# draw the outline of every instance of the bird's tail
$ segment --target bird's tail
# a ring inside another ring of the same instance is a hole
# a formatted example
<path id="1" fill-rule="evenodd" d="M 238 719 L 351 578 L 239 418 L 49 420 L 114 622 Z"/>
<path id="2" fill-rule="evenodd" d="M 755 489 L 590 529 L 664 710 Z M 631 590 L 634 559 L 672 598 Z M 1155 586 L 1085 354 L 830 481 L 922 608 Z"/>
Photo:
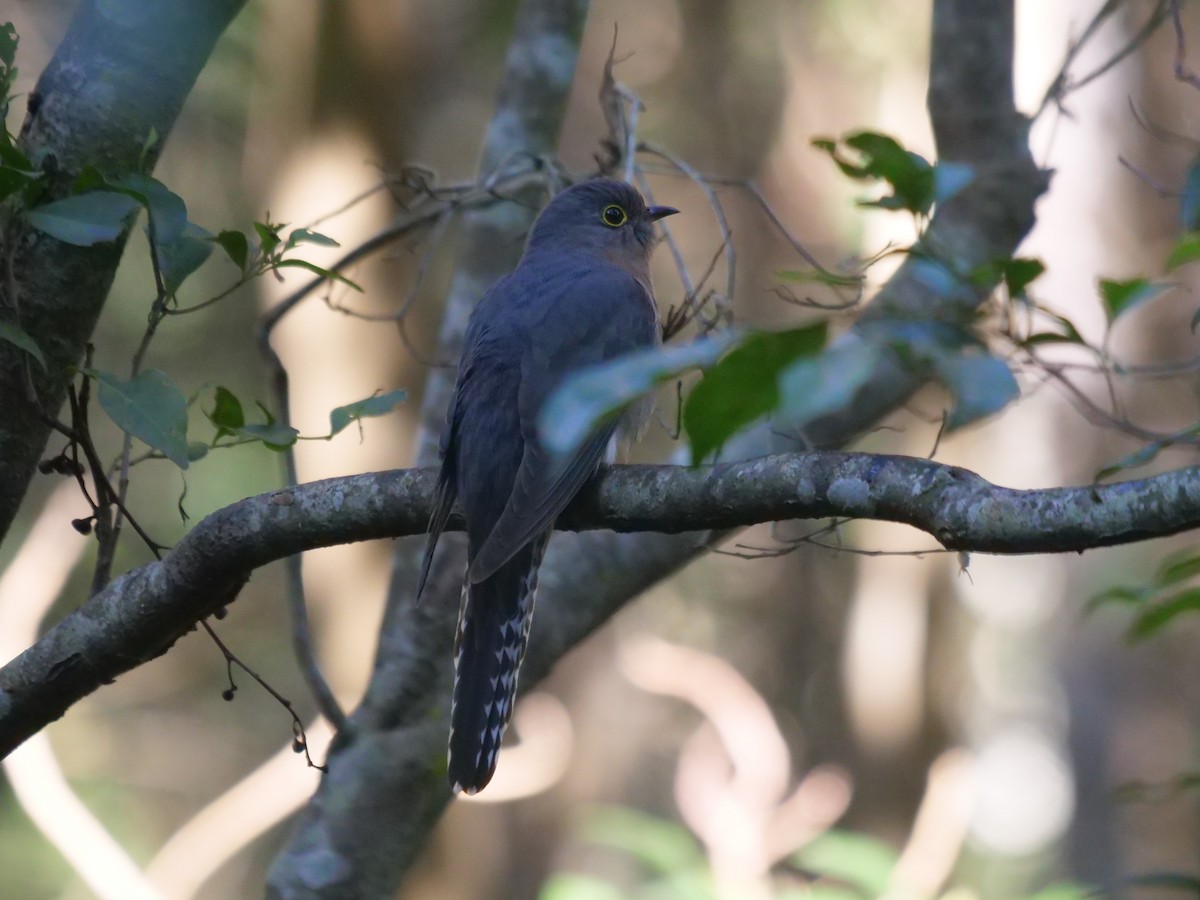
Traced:
<path id="1" fill-rule="evenodd" d="M 478 583 L 464 585 L 455 648 L 455 674 L 448 756 L 448 777 L 453 791 L 475 794 L 488 784 L 495 770 L 501 742 L 514 706 L 519 669 L 525 653 L 536 595 L 538 571 L 549 533 L 523 548 L 489 577 Z"/>

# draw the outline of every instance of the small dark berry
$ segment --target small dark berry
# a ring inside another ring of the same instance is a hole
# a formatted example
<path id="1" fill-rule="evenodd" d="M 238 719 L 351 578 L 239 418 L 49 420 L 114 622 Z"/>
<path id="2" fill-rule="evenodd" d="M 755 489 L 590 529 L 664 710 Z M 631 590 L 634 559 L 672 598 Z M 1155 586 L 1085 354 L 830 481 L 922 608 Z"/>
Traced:
<path id="1" fill-rule="evenodd" d="M 233 701 L 235 694 L 235 689 L 231 688 L 226 688 L 222 693 L 222 699 L 228 702 Z"/>
<path id="2" fill-rule="evenodd" d="M 71 524 L 73 528 L 82 535 L 89 535 L 92 531 L 92 518 L 79 518 L 72 520 Z"/>
<path id="3" fill-rule="evenodd" d="M 294 753 L 299 754 L 303 753 L 305 751 L 305 747 L 304 742 L 299 739 L 295 739 L 292 744 L 292 749 Z"/>

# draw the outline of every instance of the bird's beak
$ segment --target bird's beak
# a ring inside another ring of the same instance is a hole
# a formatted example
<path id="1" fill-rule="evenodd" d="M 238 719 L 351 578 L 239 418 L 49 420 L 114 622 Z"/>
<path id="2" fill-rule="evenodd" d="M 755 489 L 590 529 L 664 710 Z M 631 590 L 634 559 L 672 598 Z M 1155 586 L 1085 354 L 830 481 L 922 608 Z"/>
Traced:
<path id="1" fill-rule="evenodd" d="M 678 209 L 667 206 L 652 206 L 647 209 L 647 216 L 652 221 L 657 221 L 663 218 L 679 213 Z"/>

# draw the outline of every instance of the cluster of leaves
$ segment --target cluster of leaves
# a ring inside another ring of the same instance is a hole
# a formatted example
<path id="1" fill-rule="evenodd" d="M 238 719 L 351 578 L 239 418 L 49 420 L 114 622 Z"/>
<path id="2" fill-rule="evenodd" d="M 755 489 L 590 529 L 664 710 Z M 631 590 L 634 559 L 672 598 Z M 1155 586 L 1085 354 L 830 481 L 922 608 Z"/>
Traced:
<path id="1" fill-rule="evenodd" d="M 188 400 L 167 375 L 155 369 L 148 369 L 127 380 L 120 379 L 110 373 L 87 369 L 83 373 L 99 382 L 98 399 L 103 410 L 118 427 L 182 469 L 207 455 L 209 450 L 260 442 L 269 449 L 281 452 L 302 439 L 329 440 L 352 423 L 364 418 L 387 414 L 406 398 L 403 389 L 379 394 L 336 408 L 330 412 L 330 430 L 328 434 L 302 438 L 297 430 L 281 423 L 261 404 L 256 404 L 263 418 L 262 422 L 248 422 L 242 401 L 226 387 L 213 387 L 213 406 L 203 412 L 215 430 L 209 441 L 190 441 L 188 437 L 188 407 L 208 392 L 208 388 Z"/>
<path id="2" fill-rule="evenodd" d="M 1130 609 L 1133 617 L 1127 632 L 1129 640 L 1135 642 L 1154 636 L 1179 616 L 1200 610 L 1200 554 L 1193 548 L 1170 555 L 1160 562 L 1154 574 L 1147 583 L 1134 587 L 1119 586 L 1110 588 L 1092 598 L 1084 609 L 1087 613 L 1103 607 L 1118 606 Z"/>
<path id="3" fill-rule="evenodd" d="M 670 896 L 679 900 L 710 900 L 722 896 L 702 847 L 684 826 L 624 807 L 595 807 L 583 818 L 581 836 L 586 842 L 626 854 L 640 864 L 644 879 L 632 891 L 596 876 L 573 873 L 557 873 L 545 883 L 538 900 L 616 900 L 623 897 L 653 898 Z M 860 898 L 891 896 L 898 886 L 892 884 L 899 857 L 891 847 L 869 836 L 853 832 L 833 830 L 822 833 L 788 858 L 773 885 L 771 895 L 778 898 L 810 898 L 814 900 L 856 900 Z M 1031 894 L 1031 900 L 1082 900 L 1093 893 L 1077 885 L 1058 883 Z"/>
<path id="4" fill-rule="evenodd" d="M 218 301 L 259 275 L 297 267 L 362 290 L 345 276 L 289 254 L 302 245 L 338 246 L 331 237 L 300 227 L 284 235 L 285 226 L 268 221 L 255 223 L 252 233 L 226 229 L 215 235 L 190 220 L 184 200 L 155 178 L 138 172 L 111 178 L 90 167 L 77 178 L 68 196 L 24 211 L 31 226 L 57 240 L 76 246 L 91 246 L 120 239 L 140 212 L 146 212 L 146 234 L 156 275 L 158 294 L 151 312 L 152 329 L 165 315 L 186 313 Z M 124 379 L 112 373 L 88 368 L 81 372 L 98 383 L 99 404 L 118 427 L 182 469 L 206 455 L 209 449 L 259 441 L 272 450 L 284 450 L 301 437 L 295 429 L 282 425 L 259 403 L 263 422 L 247 422 L 242 402 L 224 386 L 214 388 L 214 407 L 205 414 L 216 430 L 210 442 L 188 440 L 188 408 L 193 401 L 163 371 L 136 370 L 131 378 Z M 183 283 L 207 260 L 218 245 L 239 271 L 234 283 L 214 297 L 181 310 L 176 297 Z M 393 391 L 340 407 L 331 412 L 330 433 L 317 438 L 327 440 L 358 419 L 390 412 L 404 397 L 404 391 Z M 43 366 L 44 358 L 33 340 L 15 325 L 5 324 L 0 336 L 21 347 Z"/>
<path id="5" fill-rule="evenodd" d="M 341 274 L 287 255 L 302 244 L 334 247 L 339 245 L 331 237 L 303 228 L 293 229 L 285 238 L 281 232 L 286 226 L 265 221 L 254 224 L 254 239 L 242 231 L 226 230 L 215 235 L 189 220 L 185 201 L 155 178 L 138 173 L 110 179 L 90 166 L 78 177 L 69 196 L 29 210 L 28 221 L 39 230 L 63 242 L 83 247 L 117 240 L 129 226 L 134 215 L 145 209 L 148 219 L 147 233 L 165 300 L 173 300 L 182 284 L 211 256 L 214 245 L 220 246 L 239 271 L 238 281 L 220 296 L 265 273 L 288 268 L 301 268 L 328 279 L 342 282 L 359 291 L 360 287 Z"/>

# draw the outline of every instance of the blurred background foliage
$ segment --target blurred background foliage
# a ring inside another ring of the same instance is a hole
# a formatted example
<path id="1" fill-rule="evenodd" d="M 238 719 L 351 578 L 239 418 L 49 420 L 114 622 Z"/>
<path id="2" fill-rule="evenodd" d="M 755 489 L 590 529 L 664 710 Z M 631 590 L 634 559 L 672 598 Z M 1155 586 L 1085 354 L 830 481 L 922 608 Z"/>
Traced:
<path id="1" fill-rule="evenodd" d="M 521 745 L 505 754 L 493 789 L 451 808 L 400 896 L 476 898 L 706 897 L 757 858 L 783 861 L 764 896 L 1078 896 L 1061 882 L 1110 886 L 1137 874 L 1195 873 L 1200 826 L 1192 783 L 1200 702 L 1196 623 L 1183 619 L 1146 644 L 1125 643 L 1126 616 L 1104 609 L 1082 620 L 1083 601 L 1114 583 L 1150 578 L 1156 559 L 1188 538 L 1061 559 L 858 554 L 853 550 L 927 550 L 932 541 L 899 526 L 862 522 L 815 543 L 796 542 L 814 523 L 754 528 L 646 595 L 564 660 L 516 714 Z M 216 232 L 270 218 L 299 226 L 318 220 L 409 163 L 427 166 L 443 181 L 471 180 L 514 14 L 513 0 L 354 0 L 310 4 L 257 0 L 233 23 L 194 91 L 154 174 L 186 200 L 193 220 Z M 933 159 L 925 102 L 930 9 L 924 0 L 887 7 L 864 0 L 603 0 L 593 5 L 559 156 L 568 167 L 587 169 L 606 131 L 596 96 L 615 24 L 619 26 L 617 76 L 644 99 L 641 133 L 706 172 L 757 180 L 781 219 L 817 258 L 831 265 L 914 237 L 907 218 L 855 207 L 861 188 L 842 177 L 810 140 L 870 127 Z M 225 663 L 199 633 L 78 705 L 48 733 L 71 785 L 139 865 L 152 867 L 168 897 L 258 897 L 267 865 L 288 829 L 264 810 L 301 804 L 315 776 L 288 752 L 214 831 L 176 832 L 291 741 L 289 715 L 242 676 L 236 700 L 224 703 Z M 1039 163 L 1057 171 L 1024 254 L 1047 263 L 1037 296 L 1098 343 L 1106 325 L 1095 281 L 1156 273 L 1178 233 L 1176 206 L 1119 165 L 1121 155 L 1166 184 L 1181 184 L 1196 148 L 1151 135 L 1130 112 L 1196 135 L 1200 97 L 1171 77 L 1172 35 L 1164 29 L 1117 67 L 1038 121 L 1031 143 Z M 330 306 L 387 314 L 412 285 L 426 246 L 411 239 L 352 270 L 363 296 L 340 287 L 296 311 L 278 331 L 302 434 L 324 434 L 329 410 L 381 390 L 408 389 L 399 412 L 299 448 L 300 480 L 409 464 L 425 365 L 391 325 L 346 316 Z M 1083 483 L 1138 442 L 1087 423 L 1058 391 L 1023 382 L 1026 398 L 999 418 L 942 441 L 937 456 L 1014 488 Z M 367 683 L 389 567 L 390 542 L 308 553 L 304 565 L 319 654 L 341 702 L 352 705 Z M 204 312 L 166 322 L 147 359 L 189 393 L 220 382 L 245 400 L 269 398 L 253 334 L 259 314 L 307 277 L 294 272 L 282 284 L 269 277 Z M 226 642 L 311 720 L 314 710 L 292 660 L 279 566 L 259 570 L 218 629 Z M 743 192 L 723 190 L 738 253 L 737 318 L 768 329 L 802 321 L 806 313 L 773 294 L 778 271 L 798 267 L 794 252 Z M 0 782 L 0 895 L 29 899 L 90 896 Z M 1017 104 L 1032 113 L 1096 0 L 1018 3 Z M 254 445 L 211 455 L 188 470 L 184 506 L 192 518 L 281 483 L 280 457 Z M 97 368 L 124 372 L 143 330 L 154 285 L 144 248 L 132 242 L 95 338 Z M 1150 304 L 1123 323 L 1110 348 L 1131 361 L 1190 356 L 1192 302 Z M 74 2 L 15 0 L 8 9 L 21 37 L 17 91 L 28 92 L 65 29 Z M 654 177 L 656 198 L 685 211 L 673 224 L 691 271 L 703 271 L 721 244 L 701 193 L 682 178 Z M 931 387 L 860 443 L 860 449 L 928 455 L 947 399 Z M 169 543 L 185 530 L 175 506 L 184 484 L 174 466 L 153 462 L 138 467 L 130 502 L 152 534 Z M 1117 383 L 1122 402 L 1152 423 L 1196 419 L 1197 382 Z M 412 348 L 432 348 L 451 254 L 439 251 L 404 323 Z M 348 248 L 383 227 L 396 206 L 386 190 L 319 225 Z M 1128 2 L 1084 56 L 1105 60 L 1142 21 L 1149 3 Z M 37 480 L 0 562 L 6 566 L 55 483 Z M 194 300 L 217 294 L 237 273 L 215 258 L 188 285 Z M 86 548 L 50 620 L 86 595 L 90 569 Z M 664 305 L 681 295 L 666 253 L 658 254 L 655 282 Z M 653 431 L 642 455 L 653 459 L 671 447 L 666 427 Z M 144 548 L 126 541 L 117 571 L 148 561 Z M 204 861 L 229 843 L 228 860 L 209 876 Z M 337 253 L 314 247 L 305 257 L 327 265 Z M 85 544 L 63 521 L 61 547 Z M 888 275 L 887 259 L 869 271 L 876 285 Z M 1148 471 L 1181 461 L 1168 451 Z"/>

